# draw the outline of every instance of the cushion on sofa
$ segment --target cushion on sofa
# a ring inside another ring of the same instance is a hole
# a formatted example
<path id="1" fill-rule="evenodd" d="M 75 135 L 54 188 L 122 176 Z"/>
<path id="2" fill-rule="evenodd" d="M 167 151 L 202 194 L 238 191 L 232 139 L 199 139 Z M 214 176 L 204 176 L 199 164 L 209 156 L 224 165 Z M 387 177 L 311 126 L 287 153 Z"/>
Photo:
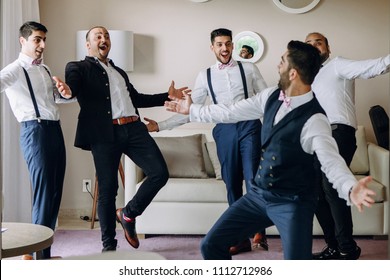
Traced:
<path id="1" fill-rule="evenodd" d="M 167 183 L 158 193 L 153 200 L 153 202 L 170 202 L 193 203 L 197 202 L 206 203 L 226 203 L 226 197 L 227 197 L 225 185 L 223 181 L 217 180 L 214 178 L 201 179 L 195 178 L 170 178 Z M 137 189 L 140 187 L 141 183 L 137 184 Z"/>
<path id="2" fill-rule="evenodd" d="M 375 203 L 381 203 L 385 201 L 386 195 L 386 187 L 380 183 L 374 180 L 372 180 L 372 181 L 368 183 L 368 188 L 369 188 L 375 192 L 375 196 L 373 196 L 373 198 L 375 201 Z M 355 175 L 356 179 L 359 180 L 365 177 L 365 175 Z"/>
<path id="3" fill-rule="evenodd" d="M 214 168 L 212 162 L 206 146 L 206 142 L 208 142 L 206 135 L 202 134 L 202 149 L 205 166 L 206 172 L 209 178 L 215 178 L 216 176 Z"/>
<path id="4" fill-rule="evenodd" d="M 161 151 L 168 167 L 170 178 L 209 178 L 206 171 L 202 148 L 202 134 L 195 134 L 190 136 L 176 137 L 156 137 L 154 138 Z"/>
<path id="5" fill-rule="evenodd" d="M 214 169 L 216 179 L 219 180 L 221 180 L 222 179 L 221 174 L 221 168 L 219 160 L 217 154 L 216 143 L 214 142 L 206 142 L 205 145 L 207 149 L 208 154 Z"/>

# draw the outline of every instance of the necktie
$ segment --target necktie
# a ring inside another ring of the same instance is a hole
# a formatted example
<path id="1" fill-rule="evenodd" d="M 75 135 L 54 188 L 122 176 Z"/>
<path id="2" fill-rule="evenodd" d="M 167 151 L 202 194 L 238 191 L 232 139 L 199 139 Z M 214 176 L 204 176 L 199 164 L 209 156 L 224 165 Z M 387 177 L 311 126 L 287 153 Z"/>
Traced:
<path id="1" fill-rule="evenodd" d="M 35 59 L 32 61 L 32 65 L 40 65 L 42 63 L 42 59 Z"/>
<path id="2" fill-rule="evenodd" d="M 283 101 L 284 104 L 286 108 L 289 108 L 291 103 L 291 99 L 290 97 L 286 97 L 285 93 L 282 91 L 281 90 L 279 96 L 278 100 Z"/>
<path id="3" fill-rule="evenodd" d="M 231 59 L 229 62 L 225 64 L 221 63 L 218 65 L 219 70 L 222 70 L 226 68 L 231 67 L 233 66 L 233 62 Z"/>

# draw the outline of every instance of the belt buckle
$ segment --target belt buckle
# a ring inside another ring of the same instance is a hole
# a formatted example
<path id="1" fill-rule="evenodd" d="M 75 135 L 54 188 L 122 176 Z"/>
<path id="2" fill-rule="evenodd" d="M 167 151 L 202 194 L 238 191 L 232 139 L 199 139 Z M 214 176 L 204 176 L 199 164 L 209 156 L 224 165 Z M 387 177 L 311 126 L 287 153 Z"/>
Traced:
<path id="1" fill-rule="evenodd" d="M 118 121 L 118 125 L 119 125 L 123 124 L 121 122 L 121 118 L 118 118 L 117 121 Z"/>

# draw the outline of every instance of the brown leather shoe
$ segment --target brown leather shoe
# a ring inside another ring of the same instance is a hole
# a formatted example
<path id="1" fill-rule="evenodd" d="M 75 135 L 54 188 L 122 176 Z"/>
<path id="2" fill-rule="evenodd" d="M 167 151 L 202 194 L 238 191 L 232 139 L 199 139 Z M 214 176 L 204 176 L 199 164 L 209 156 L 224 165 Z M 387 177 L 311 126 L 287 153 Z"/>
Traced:
<path id="1" fill-rule="evenodd" d="M 266 236 L 260 233 L 256 233 L 253 239 L 252 249 L 257 249 L 261 247 L 267 251 L 268 251 L 269 247 L 268 245 Z"/>
<path id="2" fill-rule="evenodd" d="M 135 218 L 132 222 L 128 222 L 124 219 L 123 208 L 120 208 L 116 210 L 116 216 L 117 222 L 121 224 L 124 230 L 125 236 L 125 237 L 128 242 L 132 247 L 137 248 L 139 247 L 139 242 L 136 231 L 135 226 Z"/>
<path id="3" fill-rule="evenodd" d="M 24 255 L 23 255 L 21 259 L 24 260 L 34 260 L 34 257 L 32 255 L 26 254 Z"/>
<path id="4" fill-rule="evenodd" d="M 229 252 L 231 255 L 235 255 L 240 253 L 247 252 L 251 251 L 251 243 L 249 239 L 245 240 L 246 241 L 241 242 L 235 246 L 230 247 Z"/>

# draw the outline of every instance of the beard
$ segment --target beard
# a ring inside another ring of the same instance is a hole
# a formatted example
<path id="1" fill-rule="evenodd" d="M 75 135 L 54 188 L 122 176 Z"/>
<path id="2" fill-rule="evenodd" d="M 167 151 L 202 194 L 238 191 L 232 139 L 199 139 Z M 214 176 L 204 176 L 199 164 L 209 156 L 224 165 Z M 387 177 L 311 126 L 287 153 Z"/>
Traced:
<path id="1" fill-rule="evenodd" d="M 290 72 L 286 71 L 285 72 L 280 74 L 280 79 L 278 83 L 278 87 L 282 90 L 284 91 L 290 86 L 291 82 L 289 79 L 289 75 L 288 73 Z"/>
<path id="2" fill-rule="evenodd" d="M 323 64 L 329 57 L 329 53 L 321 53 L 320 56 L 321 64 Z"/>

